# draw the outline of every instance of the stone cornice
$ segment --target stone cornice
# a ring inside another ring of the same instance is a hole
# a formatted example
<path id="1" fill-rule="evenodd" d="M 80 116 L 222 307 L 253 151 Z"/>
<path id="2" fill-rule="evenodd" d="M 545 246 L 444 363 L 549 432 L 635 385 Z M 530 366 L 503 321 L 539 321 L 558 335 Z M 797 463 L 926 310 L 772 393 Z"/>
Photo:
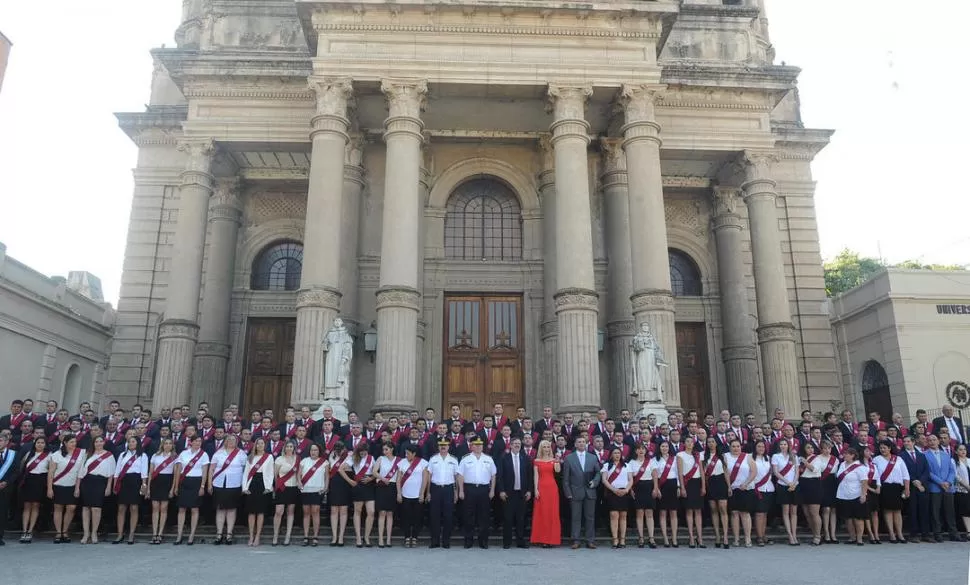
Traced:
<path id="1" fill-rule="evenodd" d="M 694 16 L 703 16 L 721 18 L 739 18 L 744 19 L 757 18 L 760 14 L 760 10 L 757 6 L 741 5 L 714 5 L 692 4 L 682 4 L 680 10 L 680 14 Z"/>
<path id="2" fill-rule="evenodd" d="M 139 146 L 166 145 L 174 145 L 178 136 L 181 132 L 182 124 L 188 119 L 188 106 L 172 106 L 160 107 L 150 106 L 147 112 L 121 112 L 114 114 L 121 129 Z"/>
<path id="3" fill-rule="evenodd" d="M 796 67 L 773 65 L 761 67 L 750 67 L 729 65 L 719 66 L 673 62 L 661 62 L 662 71 L 661 82 L 668 85 L 705 86 L 724 88 L 738 88 L 755 89 L 763 91 L 786 91 L 794 87 L 801 69 Z"/>
<path id="4" fill-rule="evenodd" d="M 483 34 L 529 36 L 557 36 L 637 39 L 657 39 L 662 36 L 659 31 L 580 28 L 521 26 L 504 26 L 467 24 L 459 25 L 454 24 L 430 25 L 386 24 L 379 23 L 369 24 L 356 24 L 334 23 L 315 25 L 314 29 L 318 32 L 389 32 L 447 34 L 459 35 L 468 34 Z"/>
<path id="5" fill-rule="evenodd" d="M 772 124 L 772 133 L 776 140 L 776 148 L 779 158 L 790 160 L 813 160 L 818 153 L 828 144 L 835 131 L 826 129 L 816 129 L 794 128 Z"/>
<path id="6" fill-rule="evenodd" d="M 240 50 L 221 50 L 217 52 L 201 52 L 194 50 L 159 48 L 151 51 L 152 56 L 163 65 L 181 91 L 186 79 L 194 77 L 225 79 L 228 70 L 233 78 L 243 77 L 280 79 L 285 78 L 299 78 L 305 91 L 305 79 L 312 74 L 311 56 L 304 52 L 287 53 L 287 54 Z"/>

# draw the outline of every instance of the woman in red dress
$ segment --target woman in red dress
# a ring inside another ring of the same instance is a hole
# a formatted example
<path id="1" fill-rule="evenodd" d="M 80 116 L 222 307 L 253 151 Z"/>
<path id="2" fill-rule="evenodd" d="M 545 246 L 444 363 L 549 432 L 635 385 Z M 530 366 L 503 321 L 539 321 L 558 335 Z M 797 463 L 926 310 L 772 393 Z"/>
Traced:
<path id="1" fill-rule="evenodd" d="M 534 462 L 534 471 L 535 499 L 531 537 L 531 542 L 546 548 L 561 545 L 561 537 L 559 489 L 554 475 L 560 472 L 560 459 L 554 459 L 551 443 L 547 440 L 542 440 L 539 445 L 537 456 Z"/>

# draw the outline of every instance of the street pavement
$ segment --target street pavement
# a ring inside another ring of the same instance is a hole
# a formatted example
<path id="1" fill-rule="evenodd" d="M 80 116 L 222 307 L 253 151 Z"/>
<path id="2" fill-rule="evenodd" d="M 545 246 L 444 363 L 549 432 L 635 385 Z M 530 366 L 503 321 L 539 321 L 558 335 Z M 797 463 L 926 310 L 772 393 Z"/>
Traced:
<path id="1" fill-rule="evenodd" d="M 11 566 L 30 567 L 48 583 L 70 583 L 74 585 L 146 585 L 180 583 L 266 583 L 279 581 L 285 572 L 301 583 L 328 583 L 327 575 L 340 576 L 340 582 L 420 584 L 443 583 L 486 583 L 508 585 L 547 583 L 573 584 L 591 579 L 608 581 L 619 579 L 642 583 L 753 583 L 780 582 L 789 585 L 814 585 L 824 582 L 908 585 L 917 581 L 911 576 L 921 566 L 924 579 L 954 585 L 968 582 L 969 545 L 965 543 L 848 546 L 840 545 L 790 547 L 778 544 L 764 548 L 716 550 L 665 549 L 610 549 L 608 545 L 595 550 L 546 549 L 506 550 L 493 544 L 488 550 L 407 548 L 371 549 L 290 546 L 250 548 L 238 541 L 231 547 L 202 544 L 174 547 L 170 542 L 159 546 L 100 543 L 96 545 L 55 545 L 46 538 L 25 546 L 10 538 L 0 550 L 0 583 L 7 582 L 3 577 Z"/>

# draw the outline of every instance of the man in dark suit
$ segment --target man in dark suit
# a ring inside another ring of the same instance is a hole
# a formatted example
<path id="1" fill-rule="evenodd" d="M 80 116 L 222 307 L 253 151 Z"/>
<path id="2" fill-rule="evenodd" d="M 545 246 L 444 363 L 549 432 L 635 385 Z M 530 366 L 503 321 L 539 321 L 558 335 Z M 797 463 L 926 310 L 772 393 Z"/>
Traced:
<path id="1" fill-rule="evenodd" d="M 933 433 L 939 436 L 941 429 L 948 429 L 950 438 L 956 440 L 959 445 L 967 442 L 966 430 L 961 417 L 955 417 L 953 407 L 949 405 L 945 405 L 942 409 L 942 416 L 933 419 Z"/>
<path id="2" fill-rule="evenodd" d="M 848 410 L 844 410 L 841 415 L 841 419 L 838 423 L 837 427 L 842 433 L 843 439 L 850 442 L 854 436 L 855 437 L 858 431 L 858 426 L 856 422 L 854 422 L 852 412 Z"/>
<path id="3" fill-rule="evenodd" d="M 562 486 L 565 497 L 570 503 L 572 549 L 578 549 L 580 545 L 580 533 L 584 522 L 586 544 L 588 548 L 595 549 L 595 507 L 597 499 L 597 491 L 601 478 L 599 461 L 595 455 L 586 451 L 586 439 L 580 435 L 575 442 L 576 449 L 565 458 L 562 465 Z"/>
<path id="4" fill-rule="evenodd" d="M 920 542 L 920 537 L 930 540 L 930 520 L 929 495 L 926 489 L 930 480 L 928 463 L 924 454 L 916 449 L 913 435 L 907 435 L 903 440 L 903 448 L 899 456 L 905 464 L 910 477 L 912 487 L 908 507 L 910 542 Z"/>
<path id="5" fill-rule="evenodd" d="M 543 415 L 534 425 L 534 430 L 541 436 L 543 431 L 552 429 L 553 415 L 553 409 L 549 406 L 545 406 L 543 409 Z"/>
<path id="6" fill-rule="evenodd" d="M 521 450 L 521 442 L 519 438 L 512 439 L 510 452 L 502 456 L 497 465 L 497 486 L 500 498 L 504 505 L 503 548 L 507 549 L 511 547 L 514 528 L 517 548 L 528 548 L 525 536 L 525 519 L 526 505 L 532 498 L 534 480 L 532 463 Z"/>
<path id="7" fill-rule="evenodd" d="M 20 425 L 27 417 L 23 412 L 23 401 L 18 399 L 12 401 L 9 414 L 0 417 L 0 430 L 9 430 L 14 441 L 19 443 Z"/>
<path id="8" fill-rule="evenodd" d="M 8 448 L 8 439 L 4 436 L 0 436 L 0 522 L 6 524 L 9 503 L 17 480 L 19 469 L 19 465 L 17 453 L 15 450 Z M 4 545 L 3 536 L 3 531 L 0 529 L 0 546 Z"/>

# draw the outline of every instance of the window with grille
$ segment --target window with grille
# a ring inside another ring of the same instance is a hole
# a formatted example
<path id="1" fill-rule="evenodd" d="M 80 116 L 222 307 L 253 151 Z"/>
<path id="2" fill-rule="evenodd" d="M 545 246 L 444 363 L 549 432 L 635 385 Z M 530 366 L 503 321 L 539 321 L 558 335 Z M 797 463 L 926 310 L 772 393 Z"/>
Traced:
<path id="1" fill-rule="evenodd" d="M 522 255 L 522 228 L 521 211 L 517 196 L 506 186 L 497 180 L 483 178 L 469 181 L 458 187 L 449 199 L 445 221 L 445 252 L 447 258 L 469 260 L 520 260 Z"/>
<path id="2" fill-rule="evenodd" d="M 700 296 L 703 294 L 701 280 L 699 270 L 693 260 L 686 254 L 678 250 L 670 249 L 668 255 L 670 270 L 670 277 L 673 296 L 677 297 L 692 296 Z"/>
<path id="3" fill-rule="evenodd" d="M 281 241 L 267 246 L 257 257 L 253 266 L 251 285 L 252 290 L 294 291 L 300 288 L 303 254 L 303 247 L 301 243 L 292 241 Z"/>

